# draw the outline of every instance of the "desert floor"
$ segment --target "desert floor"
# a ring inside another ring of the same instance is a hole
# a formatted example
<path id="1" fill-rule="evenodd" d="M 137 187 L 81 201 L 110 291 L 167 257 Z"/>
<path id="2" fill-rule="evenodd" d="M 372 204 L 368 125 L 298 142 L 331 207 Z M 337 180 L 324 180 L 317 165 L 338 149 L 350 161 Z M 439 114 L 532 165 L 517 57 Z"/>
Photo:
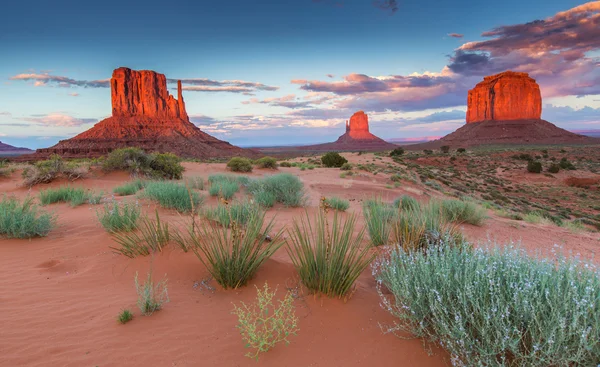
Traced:
<path id="1" fill-rule="evenodd" d="M 237 317 L 231 314 L 233 303 L 252 301 L 256 297 L 255 285 L 261 286 L 267 281 L 281 290 L 298 288 L 298 281 L 284 246 L 262 267 L 249 285 L 237 290 L 223 290 L 209 277 L 209 273 L 195 255 L 173 247 L 157 255 L 132 259 L 113 253 L 109 247 L 114 245 L 110 235 L 101 227 L 96 216 L 99 206 L 85 205 L 73 208 L 66 204 L 55 204 L 45 208 L 58 214 L 58 227 L 46 237 L 29 240 L 0 239 L 0 366 L 360 366 L 450 366 L 447 353 L 418 339 L 403 339 L 382 332 L 380 325 L 390 324 L 394 319 L 380 307 L 373 277 L 368 268 L 359 278 L 354 295 L 347 301 L 312 296 L 300 291 L 295 301 L 300 330 L 288 346 L 280 345 L 260 356 L 259 363 L 245 356 L 247 351 L 236 327 Z M 558 246 L 559 251 L 590 257 L 600 251 L 600 234 L 596 232 L 575 232 L 553 225 L 532 224 L 499 217 L 489 210 L 489 218 L 483 226 L 462 225 L 463 232 L 474 243 L 494 241 L 501 245 L 517 241 L 530 252 L 548 255 Z M 350 211 L 358 214 L 359 228 L 363 225 L 361 206 L 362 200 L 378 196 L 390 201 L 405 193 L 426 202 L 430 196 L 441 196 L 420 184 L 404 182 L 397 188 L 390 188 L 389 176 L 363 174 L 340 179 L 340 169 L 318 168 L 303 171 L 293 167 L 278 170 L 296 174 L 304 183 L 309 199 L 307 209 L 310 215 L 316 211 L 321 197 L 336 196 L 350 200 Z M 136 304 L 134 274 L 145 276 L 152 263 L 155 277 L 168 276 L 170 302 L 162 310 L 149 317 L 141 316 Z M 95 170 L 91 177 L 70 184 L 104 192 L 110 201 L 112 189 L 130 179 L 128 173 L 120 172 L 106 174 Z M 10 179 L 0 180 L 0 192 L 23 198 L 46 188 L 64 185 L 64 181 L 27 189 L 21 186 L 20 172 L 15 172 Z M 275 206 L 267 214 L 275 217 L 276 229 L 291 225 L 293 219 L 304 215 L 305 209 Z M 226 171 L 225 164 L 185 163 L 185 176 L 202 176 Z M 161 220 L 182 224 L 187 218 L 171 210 L 159 209 Z M 133 196 L 113 198 L 120 201 L 140 201 L 146 214 L 153 215 L 156 204 Z M 121 326 L 115 319 L 124 307 L 132 310 L 135 316 L 132 322 Z M 367 159 L 367 155 L 349 154 L 348 158 L 355 164 Z M 269 170 L 256 169 L 249 176 L 254 177 L 274 173 Z M 217 200 L 206 193 L 205 206 L 217 206 Z"/>

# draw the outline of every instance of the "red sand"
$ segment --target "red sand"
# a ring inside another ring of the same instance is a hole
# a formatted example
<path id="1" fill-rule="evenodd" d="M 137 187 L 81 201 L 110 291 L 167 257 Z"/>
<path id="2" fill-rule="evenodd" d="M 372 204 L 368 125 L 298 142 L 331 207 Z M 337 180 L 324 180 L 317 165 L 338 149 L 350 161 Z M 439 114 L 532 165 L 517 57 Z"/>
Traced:
<path id="1" fill-rule="evenodd" d="M 282 290 L 298 283 L 286 250 L 282 249 L 260 269 L 250 285 L 241 289 L 224 291 L 212 281 L 215 291 L 204 288 L 200 282 L 210 275 L 195 255 L 171 248 L 155 256 L 130 259 L 111 253 L 112 240 L 99 224 L 95 212 L 100 207 L 87 205 L 73 208 L 66 204 L 55 204 L 47 208 L 57 213 L 59 225 L 48 237 L 30 240 L 0 239 L 0 322 L 2 326 L 0 336 L 1 366 L 327 366 L 449 366 L 450 362 L 446 351 L 434 348 L 429 356 L 420 339 L 404 340 L 382 332 L 378 324 L 390 323 L 394 319 L 379 306 L 379 301 L 369 269 L 362 274 L 353 297 L 346 303 L 336 299 L 321 298 L 305 295 L 295 301 L 300 330 L 288 346 L 280 345 L 262 355 L 258 363 L 243 355 L 247 352 L 236 327 L 236 317 L 231 314 L 232 303 L 253 300 L 256 294 L 254 285 L 261 286 L 266 281 Z M 497 239 L 501 242 L 522 239 L 526 249 L 549 251 L 555 243 L 587 257 L 599 250 L 598 233 L 573 234 L 560 227 L 522 224 L 498 217 L 491 217 L 483 227 L 462 226 L 471 240 Z M 320 168 L 304 171 L 294 168 L 280 168 L 281 172 L 292 172 L 303 180 L 310 195 L 309 211 L 313 213 L 321 195 L 335 195 L 352 200 L 350 211 L 360 213 L 360 200 L 378 195 L 390 200 L 402 194 L 409 194 L 426 201 L 419 186 L 405 185 L 397 189 L 385 189 L 387 178 L 383 175 L 339 179 L 340 170 Z M 137 307 L 133 279 L 136 272 L 144 277 L 153 260 L 155 278 L 167 273 L 170 302 L 160 311 L 149 317 L 141 316 Z M 129 178 L 125 173 L 112 173 L 74 183 L 106 193 Z M 208 176 L 211 172 L 225 172 L 224 164 L 186 163 L 186 176 Z M 276 207 L 268 212 L 276 216 L 277 228 L 291 223 L 292 218 L 302 215 L 305 210 Z M 11 179 L 0 181 L 0 191 L 25 198 L 29 190 L 18 186 L 22 182 L 16 172 Z M 123 326 L 116 322 L 117 315 L 124 307 L 134 311 L 134 320 Z M 184 219 L 173 211 L 160 209 L 161 219 L 177 223 Z M 145 213 L 153 213 L 155 205 L 142 200 Z M 364 156 L 351 155 L 351 163 L 367 162 Z M 40 185 L 31 190 L 34 195 L 48 185 Z M 267 174 L 272 171 L 256 170 L 252 176 Z M 216 205 L 215 198 L 208 198 L 205 205 Z M 135 200 L 134 196 L 116 200 Z M 60 186 L 59 181 L 49 186 Z"/>

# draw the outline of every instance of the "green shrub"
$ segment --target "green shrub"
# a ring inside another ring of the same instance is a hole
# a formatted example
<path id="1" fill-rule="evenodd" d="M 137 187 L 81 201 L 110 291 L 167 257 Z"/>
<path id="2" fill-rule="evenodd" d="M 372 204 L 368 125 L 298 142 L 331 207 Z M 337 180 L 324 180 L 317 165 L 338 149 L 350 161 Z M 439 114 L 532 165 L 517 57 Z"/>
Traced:
<path id="1" fill-rule="evenodd" d="M 102 164 L 102 169 L 108 172 L 118 170 L 125 170 L 134 175 L 142 175 L 157 179 L 181 179 L 184 168 L 181 164 L 181 159 L 177 156 L 171 153 L 161 153 L 149 154 L 139 148 L 129 147 L 131 148 L 122 148 L 114 150 L 105 158 Z"/>
<path id="2" fill-rule="evenodd" d="M 141 285 L 138 281 L 138 272 L 135 276 L 134 281 L 138 297 L 137 304 L 143 315 L 148 316 L 161 309 L 165 303 L 169 302 L 167 286 L 167 278 L 155 284 L 152 275 L 152 271 L 150 271 L 145 282 Z"/>
<path id="3" fill-rule="evenodd" d="M 290 207 L 299 207 L 305 205 L 306 199 L 303 182 L 297 177 L 288 173 L 281 173 L 270 176 L 266 176 L 262 178 L 251 180 L 248 184 L 247 189 L 256 199 L 262 206 L 268 207 L 267 205 L 274 197 L 274 202 L 278 202 Z M 264 194 L 266 192 L 269 194 Z"/>
<path id="4" fill-rule="evenodd" d="M 106 231 L 110 232 L 127 231 L 131 231 L 137 228 L 137 222 L 140 216 L 141 212 L 139 205 L 127 203 L 123 203 L 119 206 L 119 202 L 115 201 L 111 204 L 105 204 L 102 212 L 97 211 L 97 216 L 101 224 Z"/>
<path id="5" fill-rule="evenodd" d="M 89 167 L 75 162 L 65 162 L 59 155 L 51 155 L 48 160 L 39 161 L 30 166 L 26 167 L 22 172 L 22 176 L 25 186 L 30 187 L 42 183 L 49 183 L 61 177 L 72 181 L 83 178 L 89 173 Z"/>
<path id="6" fill-rule="evenodd" d="M 119 314 L 119 315 L 117 319 L 118 322 L 122 324 L 125 324 L 133 319 L 133 315 L 130 310 L 126 309 Z"/>
<path id="7" fill-rule="evenodd" d="M 371 252 L 369 247 L 362 247 L 362 241 L 364 234 L 364 227 L 355 235 L 356 218 L 355 214 L 350 214 L 343 220 L 334 212 L 333 221 L 329 224 L 327 215 L 320 209 L 312 224 L 308 214 L 299 221 L 294 220 L 293 229 L 288 231 L 289 237 L 287 244 L 288 253 L 295 267 L 304 286 L 314 293 L 321 293 L 331 297 L 344 297 L 348 296 L 353 284 L 363 271 L 371 262 L 375 255 Z"/>
<path id="8" fill-rule="evenodd" d="M 442 146 L 441 145 L 440 150 L 442 153 L 447 154 L 450 150 L 450 146 Z"/>
<path id="9" fill-rule="evenodd" d="M 559 172 L 561 168 L 559 164 L 554 163 L 552 164 L 551 164 L 547 170 L 551 173 L 557 173 Z"/>
<path id="10" fill-rule="evenodd" d="M 346 211 L 350 206 L 349 200 L 345 200 L 337 197 L 331 197 L 324 200 L 327 205 L 327 206 L 335 210 L 340 211 Z"/>
<path id="11" fill-rule="evenodd" d="M 403 210 L 416 210 L 420 209 L 420 205 L 418 201 L 414 198 L 408 195 L 402 195 L 401 197 L 397 198 L 394 202 L 394 207 L 399 208 Z"/>
<path id="12" fill-rule="evenodd" d="M 158 153 L 150 155 L 149 167 L 150 169 L 150 175 L 155 178 L 174 179 L 178 180 L 182 178 L 184 167 L 180 164 L 181 160 L 179 157 L 174 154 L 170 153 Z"/>
<path id="13" fill-rule="evenodd" d="M 155 181 L 147 183 L 144 191 L 143 196 L 158 202 L 160 206 L 165 208 L 174 209 L 180 212 L 188 212 L 195 211 L 200 204 L 202 203 L 203 199 L 198 193 L 187 189 L 184 185 L 166 181 Z"/>
<path id="14" fill-rule="evenodd" d="M 422 151 L 427 155 L 429 155 L 433 154 L 433 151 L 428 149 L 426 149 Z"/>
<path id="15" fill-rule="evenodd" d="M 253 194 L 254 195 L 254 199 L 258 205 L 259 204 L 262 207 L 266 208 L 270 208 L 275 205 L 277 201 L 277 197 L 276 197 L 275 193 L 263 190 L 259 190 L 259 191 Z"/>
<path id="16" fill-rule="evenodd" d="M 529 161 L 527 165 L 527 171 L 531 173 L 540 173 L 542 170 L 542 166 L 541 162 L 531 160 L 533 161 Z"/>
<path id="17" fill-rule="evenodd" d="M 486 210 L 480 206 L 472 202 L 459 200 L 451 200 L 444 200 L 439 203 L 443 216 L 449 221 L 460 223 L 466 223 L 481 226 L 487 217 Z M 436 207 L 437 203 L 434 202 L 430 204 Z"/>
<path id="18" fill-rule="evenodd" d="M 252 216 L 256 215 L 260 208 L 257 204 L 254 204 L 247 201 L 240 202 L 225 205 L 220 203 L 214 208 L 207 208 L 204 213 L 205 217 L 210 220 L 217 222 L 226 227 L 230 227 L 231 223 L 234 222 L 239 225 L 246 225 Z"/>
<path id="19" fill-rule="evenodd" d="M 328 152 L 321 157 L 321 161 L 324 167 L 335 167 L 339 168 L 343 166 L 344 163 L 348 163 L 347 159 L 340 155 L 339 153 L 335 152 Z"/>
<path id="20" fill-rule="evenodd" d="M 542 213 L 538 211 L 534 211 L 527 213 L 523 218 L 526 222 L 534 224 L 540 224 L 549 225 L 553 222 Z"/>
<path id="21" fill-rule="evenodd" d="M 56 189 L 52 188 L 40 191 L 39 195 L 40 203 L 43 205 L 47 205 L 55 203 L 64 202 L 68 202 L 74 207 L 86 203 L 92 195 L 91 191 L 87 191 L 80 187 L 76 188 L 69 186 L 62 186 Z"/>
<path id="22" fill-rule="evenodd" d="M 156 213 L 156 220 L 151 220 L 147 217 L 142 218 L 141 225 L 135 225 L 140 228 L 139 232 L 129 232 L 121 233 L 112 231 L 113 239 L 120 247 L 109 247 L 115 252 L 130 258 L 134 258 L 138 256 L 145 256 L 155 252 L 160 252 L 168 244 L 171 239 L 172 234 L 170 233 L 168 223 L 161 224 L 157 210 Z"/>
<path id="23" fill-rule="evenodd" d="M 405 152 L 405 150 L 403 148 L 399 147 L 391 151 L 389 155 L 391 157 L 397 157 L 402 156 Z"/>
<path id="24" fill-rule="evenodd" d="M 466 151 L 466 149 L 461 147 L 462 148 L 458 148 L 457 151 L 459 153 L 465 153 Z"/>
<path id="25" fill-rule="evenodd" d="M 119 196 L 126 196 L 135 194 L 140 190 L 144 188 L 145 184 L 145 182 L 139 179 L 135 179 L 137 180 L 131 181 L 120 186 L 118 186 L 113 189 L 113 193 L 114 193 Z"/>
<path id="26" fill-rule="evenodd" d="M 200 226 L 198 233 L 190 229 L 187 247 L 192 249 L 207 268 L 214 279 L 225 289 L 232 288 L 234 289 L 245 285 L 254 275 L 260 266 L 282 246 L 281 231 L 271 236 L 269 242 L 267 239 L 273 227 L 273 219 L 265 226 L 265 213 L 261 211 L 255 211 L 252 216 L 248 219 L 245 227 L 234 226 L 230 229 L 214 223 L 203 222 Z"/>
<path id="27" fill-rule="evenodd" d="M 285 161 L 284 161 L 279 164 L 281 168 L 282 167 L 292 167 L 292 163 Z"/>
<path id="28" fill-rule="evenodd" d="M 237 182 L 224 180 L 212 183 L 209 189 L 209 194 L 212 196 L 218 196 L 226 200 L 230 200 L 235 194 L 239 189 L 239 185 Z"/>
<path id="29" fill-rule="evenodd" d="M 255 161 L 255 164 L 260 168 L 273 169 L 277 169 L 277 162 L 275 158 L 266 156 L 259 159 Z"/>
<path id="30" fill-rule="evenodd" d="M 378 199 L 371 200 L 367 200 L 363 205 L 363 212 L 372 246 L 376 246 L 387 245 L 389 241 L 393 225 L 397 218 L 398 211 L 394 208 Z"/>
<path id="31" fill-rule="evenodd" d="M 392 298 L 379 291 L 383 307 L 399 320 L 389 328 L 389 332 L 408 332 L 445 347 L 455 366 L 596 366 L 600 356 L 600 278 L 595 268 L 565 258 L 542 260 L 528 256 L 524 251 L 500 246 L 490 250 L 465 248 L 460 246 L 440 245 L 430 247 L 423 251 L 408 251 L 398 248 L 377 263 L 373 271 L 378 283 L 392 293 Z"/>
<path id="32" fill-rule="evenodd" d="M 571 162 L 566 159 L 568 158 L 563 157 L 559 163 L 560 167 L 560 168 L 568 170 L 576 170 L 576 168 Z"/>
<path id="33" fill-rule="evenodd" d="M 0 236 L 8 238 L 23 238 L 44 237 L 51 231 L 55 224 L 56 219 L 54 215 L 44 212 L 40 212 L 37 207 L 33 202 L 33 198 L 27 197 L 21 203 L 17 198 L 4 196 L 0 202 Z"/>
<path id="34" fill-rule="evenodd" d="M 349 163 L 345 163 L 339 168 L 344 171 L 348 171 L 352 170 L 353 166 Z"/>
<path id="35" fill-rule="evenodd" d="M 240 157 L 235 157 L 230 159 L 230 160 L 227 164 L 227 166 L 231 171 L 236 172 L 251 172 L 252 170 L 252 164 L 250 160 L 246 158 Z"/>
<path id="36" fill-rule="evenodd" d="M 238 328 L 248 348 L 254 349 L 254 353 L 250 352 L 245 355 L 248 357 L 258 359 L 260 353 L 266 352 L 277 344 L 281 342 L 289 343 L 288 337 L 297 333 L 298 329 L 297 325 L 298 321 L 295 312 L 293 303 L 294 299 L 291 292 L 287 291 L 283 300 L 279 301 L 279 306 L 273 302 L 277 289 L 271 292 L 266 281 L 262 291 L 255 286 L 257 290 L 257 300 L 250 307 L 241 301 L 241 306 L 234 305 L 233 313 L 238 317 Z"/>

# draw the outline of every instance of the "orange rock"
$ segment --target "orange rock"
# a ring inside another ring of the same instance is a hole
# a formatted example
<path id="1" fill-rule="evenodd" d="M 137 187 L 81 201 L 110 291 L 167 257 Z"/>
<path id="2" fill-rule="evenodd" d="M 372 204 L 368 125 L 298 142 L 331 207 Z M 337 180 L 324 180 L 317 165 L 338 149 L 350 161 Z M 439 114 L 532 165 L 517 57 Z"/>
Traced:
<path id="1" fill-rule="evenodd" d="M 499 74 L 484 77 L 484 81 L 477 84 L 473 89 L 468 92 L 468 106 L 466 118 L 467 123 L 487 121 L 530 120 L 536 120 L 541 119 L 542 101 L 539 87 L 535 80 L 526 73 L 507 71 Z"/>

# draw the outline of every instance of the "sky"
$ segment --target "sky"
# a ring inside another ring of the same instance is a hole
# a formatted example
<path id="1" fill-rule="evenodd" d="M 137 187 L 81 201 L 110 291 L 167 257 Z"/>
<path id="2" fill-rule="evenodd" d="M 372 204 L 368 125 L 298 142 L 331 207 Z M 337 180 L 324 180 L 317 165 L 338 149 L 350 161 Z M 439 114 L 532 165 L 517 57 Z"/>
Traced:
<path id="1" fill-rule="evenodd" d="M 600 1 L 514 0 L 495 2 L 472 0 L 437 1 L 363 0 L 176 1 L 43 1 L 21 0 L 4 4 L 0 33 L 0 142 L 32 148 L 47 147 L 84 131 L 111 114 L 109 79 L 113 70 L 121 66 L 158 71 L 173 80 L 182 79 L 187 111 L 192 122 L 209 134 L 241 146 L 298 145 L 332 141 L 345 131 L 345 122 L 356 110 L 364 110 L 369 116 L 371 132 L 385 139 L 417 139 L 442 136 L 465 124 L 467 92 L 485 76 L 508 70 L 527 72 L 540 84 L 543 101 L 543 118 L 571 131 L 600 130 Z M 168 88 L 176 95 L 174 82 Z"/>

